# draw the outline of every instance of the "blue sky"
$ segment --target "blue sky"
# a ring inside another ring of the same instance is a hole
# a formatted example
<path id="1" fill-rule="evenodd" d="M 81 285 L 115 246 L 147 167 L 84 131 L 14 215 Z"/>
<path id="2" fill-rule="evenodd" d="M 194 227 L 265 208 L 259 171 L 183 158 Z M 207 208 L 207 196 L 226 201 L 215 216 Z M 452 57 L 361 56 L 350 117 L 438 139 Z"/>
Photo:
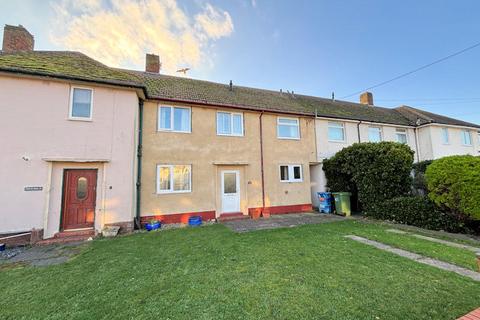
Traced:
<path id="1" fill-rule="evenodd" d="M 455 1 L 387 1 L 375 0 L 353 1 L 195 0 L 134 0 L 105 1 L 85 0 L 73 1 L 0 0 L 0 24 L 24 24 L 35 36 L 37 50 L 80 50 L 110 65 L 142 69 L 144 52 L 156 52 L 160 54 L 166 73 L 175 74 L 175 68 L 191 67 L 190 77 L 226 83 L 231 79 L 234 84 L 278 90 L 283 89 L 316 96 L 330 97 L 333 90 L 338 98 L 363 89 L 480 42 L 480 1 L 469 0 Z M 372 90 L 376 104 L 389 107 L 405 104 L 480 124 L 480 46 L 458 56 L 409 76 Z M 135 21 L 127 7 L 136 5 L 146 10 L 139 11 L 145 22 Z M 110 34 L 109 39 L 101 38 L 99 34 Z M 357 101 L 358 95 L 346 100 Z M 148 38 L 140 35 L 148 32 Z"/>

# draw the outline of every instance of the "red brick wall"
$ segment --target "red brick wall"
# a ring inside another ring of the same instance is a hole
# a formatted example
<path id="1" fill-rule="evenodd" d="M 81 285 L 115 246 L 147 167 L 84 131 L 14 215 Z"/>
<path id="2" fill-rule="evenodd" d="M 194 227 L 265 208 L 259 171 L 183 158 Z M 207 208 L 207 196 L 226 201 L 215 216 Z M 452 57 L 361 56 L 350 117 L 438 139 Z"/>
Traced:
<path id="1" fill-rule="evenodd" d="M 143 224 L 147 223 L 151 220 L 156 220 L 160 221 L 165 224 L 174 223 L 188 223 L 189 217 L 194 216 L 201 216 L 203 221 L 215 219 L 215 211 L 205 211 L 207 212 L 202 212 L 182 213 L 165 215 L 143 216 L 141 218 L 141 223 Z"/>
<path id="2" fill-rule="evenodd" d="M 26 51 L 32 51 L 34 48 L 34 39 L 32 35 L 22 26 L 14 26 L 6 25 L 4 28 L 4 33 L 2 50 L 5 52 Z"/>

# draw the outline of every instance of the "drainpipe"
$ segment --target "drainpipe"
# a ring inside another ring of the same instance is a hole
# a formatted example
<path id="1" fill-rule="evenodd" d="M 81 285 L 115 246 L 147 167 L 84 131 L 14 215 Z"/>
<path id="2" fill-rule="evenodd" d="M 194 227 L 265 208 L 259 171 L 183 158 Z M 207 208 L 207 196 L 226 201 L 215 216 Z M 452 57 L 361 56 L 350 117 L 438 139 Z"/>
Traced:
<path id="1" fill-rule="evenodd" d="M 259 118 L 260 141 L 260 147 L 261 167 L 261 178 L 262 198 L 262 216 L 265 217 L 270 217 L 269 213 L 265 214 L 265 194 L 264 173 L 264 166 L 263 145 L 263 123 L 262 119 L 264 112 L 262 111 Z"/>
<path id="2" fill-rule="evenodd" d="M 136 215 L 134 223 L 136 230 L 141 229 L 140 214 L 141 204 L 141 187 L 142 165 L 142 155 L 143 121 L 143 113 L 144 101 L 141 99 L 139 99 L 139 113 L 138 136 L 137 159 L 137 171 L 136 194 Z"/>
<path id="3" fill-rule="evenodd" d="M 361 142 L 360 131 L 360 125 L 362 122 L 363 121 L 359 121 L 357 124 L 357 130 L 358 140 L 359 144 Z"/>
<path id="4" fill-rule="evenodd" d="M 418 128 L 416 127 L 414 127 L 415 142 L 416 154 L 417 158 L 417 162 L 420 162 L 420 154 L 418 140 Z"/>

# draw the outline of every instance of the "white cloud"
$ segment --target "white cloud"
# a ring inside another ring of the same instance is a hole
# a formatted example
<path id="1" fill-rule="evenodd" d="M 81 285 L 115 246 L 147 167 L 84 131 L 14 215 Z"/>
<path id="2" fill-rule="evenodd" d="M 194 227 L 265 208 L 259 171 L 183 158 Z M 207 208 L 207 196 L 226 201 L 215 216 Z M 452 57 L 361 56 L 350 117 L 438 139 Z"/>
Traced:
<path id="1" fill-rule="evenodd" d="M 256 0 L 251 0 L 251 4 L 253 8 L 256 8 L 257 7 L 257 3 Z"/>
<path id="2" fill-rule="evenodd" d="M 190 17 L 177 4 L 176 0 L 107 0 L 62 0 L 60 3 L 51 3 L 56 15 L 56 21 L 52 29 L 51 38 L 58 45 L 68 50 L 75 50 L 80 51 L 110 66 L 134 67 L 140 69 L 144 69 L 144 59 L 145 53 L 158 53 L 162 62 L 162 72 L 174 73 L 177 68 L 183 66 L 195 67 L 208 61 L 209 51 L 213 42 L 223 37 L 228 37 L 233 31 L 233 22 L 228 12 L 219 9 L 207 3 L 197 15 Z"/>

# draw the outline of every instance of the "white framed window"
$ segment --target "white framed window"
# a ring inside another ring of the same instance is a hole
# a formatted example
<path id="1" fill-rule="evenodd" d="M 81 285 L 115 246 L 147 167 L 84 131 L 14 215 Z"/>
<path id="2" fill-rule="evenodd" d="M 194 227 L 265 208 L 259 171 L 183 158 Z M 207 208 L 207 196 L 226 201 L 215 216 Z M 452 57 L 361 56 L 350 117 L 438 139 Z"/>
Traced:
<path id="1" fill-rule="evenodd" d="M 280 165 L 280 181 L 283 182 L 302 182 L 303 178 L 302 165 Z"/>
<path id="2" fill-rule="evenodd" d="M 442 139 L 442 143 L 445 144 L 449 144 L 449 133 L 448 128 L 442 128 L 441 131 Z"/>
<path id="3" fill-rule="evenodd" d="M 241 113 L 221 112 L 217 112 L 217 135 L 232 136 L 244 136 L 243 114 Z"/>
<path id="4" fill-rule="evenodd" d="M 93 102 L 93 89 L 81 87 L 72 87 L 70 95 L 69 118 L 73 120 L 81 120 L 88 121 L 92 120 Z"/>
<path id="5" fill-rule="evenodd" d="M 466 146 L 471 146 L 472 144 L 471 134 L 469 130 L 462 130 L 461 132 L 461 136 L 462 144 Z"/>
<path id="6" fill-rule="evenodd" d="M 277 120 L 277 137 L 281 139 L 292 139 L 296 140 L 300 139 L 299 123 L 299 119 L 297 118 L 286 118 L 278 117 Z"/>
<path id="7" fill-rule="evenodd" d="M 328 139 L 329 141 L 338 142 L 345 142 L 345 132 L 344 123 L 340 122 L 328 122 Z"/>
<path id="8" fill-rule="evenodd" d="M 191 165 L 157 165 L 157 194 L 170 193 L 182 193 L 191 192 Z"/>
<path id="9" fill-rule="evenodd" d="M 167 131 L 185 133 L 191 133 L 191 108 L 187 107 L 177 107 L 158 105 L 158 131 Z"/>
<path id="10" fill-rule="evenodd" d="M 369 141 L 372 142 L 381 142 L 382 140 L 382 132 L 380 127 L 369 127 L 368 129 L 368 133 Z"/>
<path id="11" fill-rule="evenodd" d="M 405 129 L 396 129 L 396 141 L 400 143 L 407 144 L 408 142 L 407 134 L 407 130 Z"/>

